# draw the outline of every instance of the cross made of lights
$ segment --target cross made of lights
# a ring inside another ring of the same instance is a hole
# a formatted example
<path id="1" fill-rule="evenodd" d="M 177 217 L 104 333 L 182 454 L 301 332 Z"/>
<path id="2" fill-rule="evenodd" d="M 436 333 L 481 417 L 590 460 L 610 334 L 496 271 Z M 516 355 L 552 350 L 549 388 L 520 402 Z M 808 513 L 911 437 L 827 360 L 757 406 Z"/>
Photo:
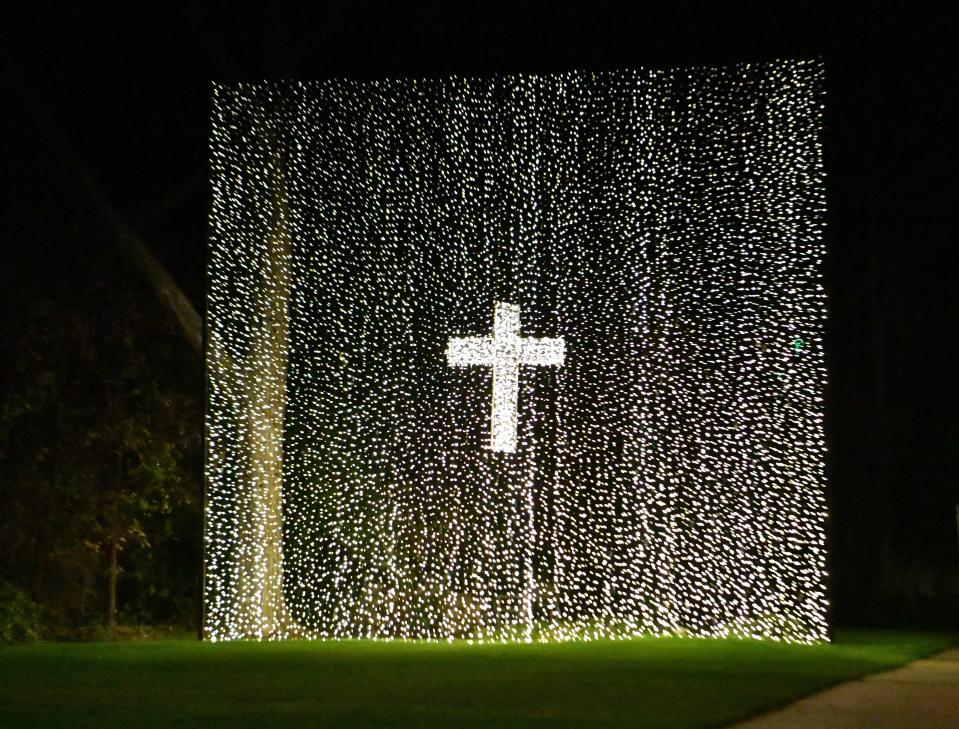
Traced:
<path id="1" fill-rule="evenodd" d="M 486 366 L 492 368 L 492 402 L 490 450 L 514 453 L 516 446 L 519 366 L 562 366 L 565 358 L 564 338 L 524 338 L 520 336 L 520 306 L 496 301 L 494 309 L 493 337 L 475 337 L 450 338 L 446 352 L 448 366 Z"/>

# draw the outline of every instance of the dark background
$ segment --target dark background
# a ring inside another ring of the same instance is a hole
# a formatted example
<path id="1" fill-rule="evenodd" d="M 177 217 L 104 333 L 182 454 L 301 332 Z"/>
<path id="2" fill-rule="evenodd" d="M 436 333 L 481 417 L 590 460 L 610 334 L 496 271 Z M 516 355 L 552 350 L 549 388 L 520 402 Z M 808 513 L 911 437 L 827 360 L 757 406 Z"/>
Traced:
<path id="1" fill-rule="evenodd" d="M 308 11 L 274 7 L 263 17 L 220 3 L 153 6 L 149 9 L 75 4 L 34 10 L 30 17 L 4 22 L 0 37 L 3 60 L 3 271 L 0 281 L 6 360 L 17 357 L 17 329 L 42 297 L 58 296 L 62 302 L 89 298 L 94 278 L 103 304 L 97 311 L 107 331 L 118 304 L 111 297 L 111 281 L 130 289 L 133 305 L 164 318 L 147 284 L 118 258 L 108 231 L 86 236 L 84 224 L 93 215 L 76 179 L 80 168 L 94 177 L 122 218 L 148 243 L 198 309 L 203 310 L 209 194 L 207 159 L 212 81 L 471 75 L 727 63 L 822 56 L 826 66 L 825 146 L 828 205 L 829 384 L 828 406 L 831 592 L 839 624 L 943 625 L 959 623 L 959 544 L 956 507 L 959 497 L 956 276 L 953 261 L 956 185 L 956 22 L 952 13 L 909 3 L 837 11 L 806 3 L 637 4 L 515 4 L 505 13 L 491 5 L 312 3 Z M 162 352 L 148 336 L 138 351 L 164 371 L 161 385 L 203 399 L 202 368 L 174 327 L 158 327 Z M 161 558 L 174 561 L 187 599 L 196 600 L 200 524 L 195 516 L 182 522 L 197 532 Z M 196 454 L 184 460 L 189 488 L 200 491 Z M 201 405 L 182 411 L 197 434 L 201 431 Z"/>

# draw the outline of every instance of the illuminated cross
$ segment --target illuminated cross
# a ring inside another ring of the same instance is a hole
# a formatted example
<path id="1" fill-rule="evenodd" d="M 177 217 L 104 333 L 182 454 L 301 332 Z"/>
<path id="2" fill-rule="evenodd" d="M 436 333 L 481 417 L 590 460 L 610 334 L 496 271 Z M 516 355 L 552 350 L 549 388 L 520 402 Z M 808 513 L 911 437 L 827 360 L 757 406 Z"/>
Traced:
<path id="1" fill-rule="evenodd" d="M 516 446 L 519 366 L 563 366 L 565 354 L 564 338 L 520 338 L 520 306 L 496 301 L 494 309 L 493 337 L 474 337 L 450 338 L 446 352 L 448 366 L 486 366 L 492 368 L 492 402 L 490 450 L 514 453 Z"/>

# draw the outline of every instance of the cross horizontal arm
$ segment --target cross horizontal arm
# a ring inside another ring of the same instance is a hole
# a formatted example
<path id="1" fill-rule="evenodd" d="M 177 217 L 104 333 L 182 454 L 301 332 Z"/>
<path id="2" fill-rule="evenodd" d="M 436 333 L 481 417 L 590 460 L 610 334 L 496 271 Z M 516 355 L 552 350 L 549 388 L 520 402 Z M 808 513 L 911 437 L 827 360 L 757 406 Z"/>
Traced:
<path id="1" fill-rule="evenodd" d="M 475 337 L 450 338 L 446 352 L 448 366 L 492 366 L 494 362 L 493 342 L 490 337 Z"/>
<path id="2" fill-rule="evenodd" d="M 557 366 L 563 365 L 565 357 L 565 343 L 563 338 L 523 338 L 520 356 L 520 363 L 524 365 Z"/>

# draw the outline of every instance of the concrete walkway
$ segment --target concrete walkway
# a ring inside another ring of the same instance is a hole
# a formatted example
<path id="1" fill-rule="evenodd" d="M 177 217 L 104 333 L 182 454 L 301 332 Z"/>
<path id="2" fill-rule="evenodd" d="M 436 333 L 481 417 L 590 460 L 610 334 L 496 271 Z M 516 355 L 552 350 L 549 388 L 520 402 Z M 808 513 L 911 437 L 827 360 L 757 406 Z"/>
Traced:
<path id="1" fill-rule="evenodd" d="M 917 660 L 895 671 L 867 676 L 862 679 L 842 684 L 800 700 L 781 709 L 735 725 L 729 729 L 959 729 L 959 649 L 952 649 L 927 659 Z"/>

